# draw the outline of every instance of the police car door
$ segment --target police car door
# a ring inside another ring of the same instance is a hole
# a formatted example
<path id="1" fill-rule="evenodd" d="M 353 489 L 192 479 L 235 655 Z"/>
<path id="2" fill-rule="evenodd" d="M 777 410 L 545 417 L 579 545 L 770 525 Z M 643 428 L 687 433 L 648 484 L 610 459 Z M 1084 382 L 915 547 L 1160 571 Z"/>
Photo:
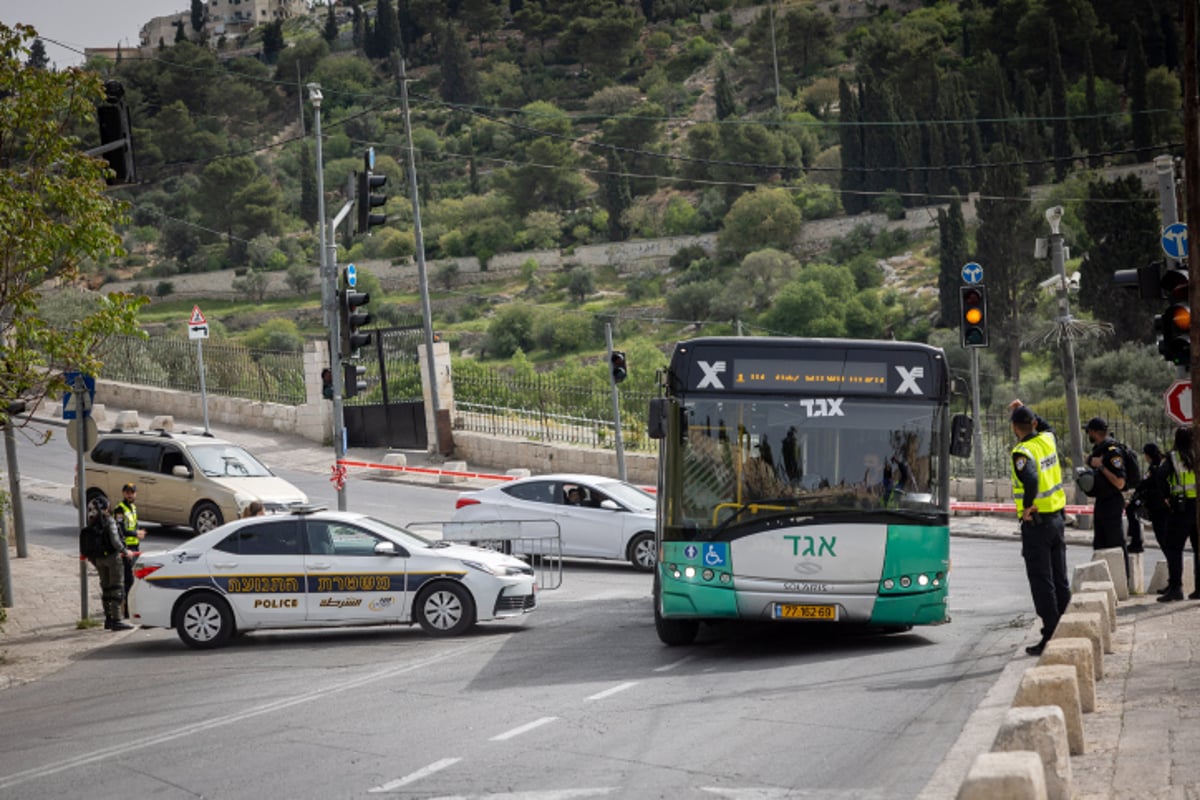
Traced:
<path id="1" fill-rule="evenodd" d="M 241 626 L 282 627 L 303 623 L 305 610 L 301 534 L 299 520 L 288 518 L 276 519 L 264 518 L 262 522 L 240 527 L 207 553 L 208 566 L 213 582 L 224 592 Z"/>
<path id="2" fill-rule="evenodd" d="M 389 540 L 365 528 L 342 521 L 305 518 L 307 552 L 305 556 L 305 569 L 308 592 L 307 619 L 311 622 L 349 623 L 396 622 L 406 618 L 407 601 L 405 587 L 408 554 Z M 384 542 L 392 546 L 396 555 L 376 553 L 376 547 Z"/>

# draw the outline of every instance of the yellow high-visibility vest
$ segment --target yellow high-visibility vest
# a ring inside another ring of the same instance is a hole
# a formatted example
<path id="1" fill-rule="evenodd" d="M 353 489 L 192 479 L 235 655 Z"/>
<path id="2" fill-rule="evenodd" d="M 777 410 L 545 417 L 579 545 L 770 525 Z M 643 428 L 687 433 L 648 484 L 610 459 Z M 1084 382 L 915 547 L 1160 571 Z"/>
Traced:
<path id="1" fill-rule="evenodd" d="M 1021 455 L 1033 461 L 1037 468 L 1038 480 L 1038 494 L 1033 500 L 1034 508 L 1041 513 L 1050 513 L 1066 508 L 1066 494 L 1062 485 L 1062 476 L 1055 437 L 1048 431 L 1043 431 L 1029 439 L 1018 443 L 1012 450 L 1013 455 Z M 1023 485 L 1019 479 L 1014 465 L 1012 469 L 1013 494 L 1016 504 L 1018 518 L 1022 515 L 1027 506 Z"/>
<path id="2" fill-rule="evenodd" d="M 1171 451 L 1169 455 L 1172 465 L 1177 468 L 1172 470 L 1168 482 L 1172 496 L 1193 499 L 1197 498 L 1195 470 L 1181 469 L 1183 465 L 1176 451 Z"/>

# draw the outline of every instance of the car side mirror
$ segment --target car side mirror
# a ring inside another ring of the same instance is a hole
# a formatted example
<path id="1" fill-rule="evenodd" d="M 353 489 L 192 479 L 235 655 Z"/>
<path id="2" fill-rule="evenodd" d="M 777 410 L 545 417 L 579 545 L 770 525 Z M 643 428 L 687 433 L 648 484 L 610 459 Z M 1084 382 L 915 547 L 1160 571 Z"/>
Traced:
<path id="1" fill-rule="evenodd" d="M 610 499 L 606 499 L 601 501 L 599 505 L 600 508 L 609 510 L 618 511 L 622 508 L 614 501 Z"/>
<path id="2" fill-rule="evenodd" d="M 400 556 L 401 554 L 396 545 L 390 541 L 377 542 L 374 548 L 375 555 L 394 556 Z"/>
<path id="3" fill-rule="evenodd" d="M 173 476 L 187 478 L 192 478 L 192 473 L 189 467 L 185 465 L 176 465 L 172 468 L 171 473 Z"/>
<path id="4" fill-rule="evenodd" d="M 970 457 L 972 450 L 973 421 L 971 417 L 965 414 L 955 414 L 951 419 L 951 428 L 949 450 L 950 455 L 958 457 Z"/>

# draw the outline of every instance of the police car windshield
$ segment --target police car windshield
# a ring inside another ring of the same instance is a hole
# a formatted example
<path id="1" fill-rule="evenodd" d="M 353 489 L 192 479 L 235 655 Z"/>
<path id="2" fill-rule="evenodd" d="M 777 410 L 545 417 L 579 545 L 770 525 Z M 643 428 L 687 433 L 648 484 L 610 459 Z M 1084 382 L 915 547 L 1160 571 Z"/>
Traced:
<path id="1" fill-rule="evenodd" d="M 189 451 L 203 474 L 210 477 L 272 477 L 270 470 L 247 451 L 237 445 L 223 444 L 207 444 L 191 446 Z"/>

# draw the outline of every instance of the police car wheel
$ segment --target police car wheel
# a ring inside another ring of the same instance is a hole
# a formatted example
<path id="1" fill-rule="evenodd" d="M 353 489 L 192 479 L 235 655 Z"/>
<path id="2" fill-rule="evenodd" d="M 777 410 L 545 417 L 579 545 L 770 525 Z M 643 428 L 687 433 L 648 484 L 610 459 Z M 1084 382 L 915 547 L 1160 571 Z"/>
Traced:
<path id="1" fill-rule="evenodd" d="M 186 645 L 195 649 L 208 649 L 218 647 L 227 641 L 233 633 L 234 626 L 232 614 L 227 604 L 218 596 L 206 592 L 188 596 L 179 607 L 176 618 L 176 628 L 178 636 Z"/>
<path id="2" fill-rule="evenodd" d="M 642 532 L 635 536 L 631 541 L 628 547 L 628 553 L 629 559 L 633 566 L 640 571 L 649 572 L 654 569 L 656 562 L 656 557 L 653 534 L 646 532 Z"/>
<path id="3" fill-rule="evenodd" d="M 441 582 L 427 589 L 419 595 L 415 608 L 416 620 L 427 633 L 437 636 L 451 636 L 461 634 L 473 625 L 475 620 L 475 612 L 474 603 L 468 590 L 459 584 L 452 582 Z"/>

